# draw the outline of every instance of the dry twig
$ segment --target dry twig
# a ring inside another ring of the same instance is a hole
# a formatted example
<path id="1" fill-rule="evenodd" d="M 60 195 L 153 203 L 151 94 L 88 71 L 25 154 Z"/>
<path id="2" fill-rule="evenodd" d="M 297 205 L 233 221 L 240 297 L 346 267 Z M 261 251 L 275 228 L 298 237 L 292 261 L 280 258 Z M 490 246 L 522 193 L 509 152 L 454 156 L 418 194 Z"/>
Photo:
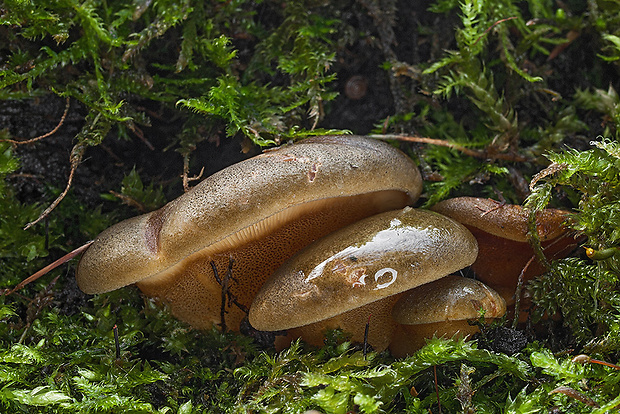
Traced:
<path id="1" fill-rule="evenodd" d="M 30 144 L 48 137 L 52 135 L 59 130 L 59 129 L 63 124 L 65 120 L 69 110 L 70 106 L 70 100 L 67 96 L 66 102 L 66 106 L 63 114 L 58 124 L 52 130 L 47 133 L 28 140 L 20 140 L 4 139 L 0 140 L 0 142 L 8 142 L 17 145 Z"/>
<path id="2" fill-rule="evenodd" d="M 85 244 L 77 248 L 38 271 L 21 282 L 12 289 L 6 291 L 2 293 L 7 296 L 24 287 L 28 284 L 38 279 L 52 270 L 67 262 L 80 254 L 88 248 L 94 241 L 90 241 Z"/>
<path id="3" fill-rule="evenodd" d="M 25 231 L 42 220 L 50 214 L 55 208 L 64 198 L 67 194 L 72 184 L 75 172 L 83 157 L 86 147 L 86 143 L 78 143 L 73 147 L 70 158 L 71 162 L 71 168 L 66 186 L 62 193 L 45 209 L 37 219 L 27 224 L 24 228 Z"/>
<path id="4" fill-rule="evenodd" d="M 454 149 L 466 155 L 477 158 L 486 159 L 499 159 L 514 162 L 523 162 L 528 161 L 528 158 L 520 154 L 508 153 L 494 153 L 492 154 L 487 151 L 474 150 L 460 145 L 443 140 L 425 137 L 388 134 L 383 134 L 379 135 L 369 135 L 369 137 L 377 139 L 390 139 L 407 142 L 411 142 L 429 144 L 442 146 Z"/>

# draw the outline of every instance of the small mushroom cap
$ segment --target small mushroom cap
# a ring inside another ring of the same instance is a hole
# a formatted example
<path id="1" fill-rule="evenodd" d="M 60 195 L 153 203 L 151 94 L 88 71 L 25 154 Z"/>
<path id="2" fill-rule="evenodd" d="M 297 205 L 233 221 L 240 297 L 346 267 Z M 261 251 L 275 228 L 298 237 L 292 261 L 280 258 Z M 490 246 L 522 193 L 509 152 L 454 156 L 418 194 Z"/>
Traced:
<path id="1" fill-rule="evenodd" d="M 315 242 L 284 263 L 265 284 L 256 296 L 249 311 L 249 321 L 256 329 L 270 331 L 288 329 L 317 322 L 434 280 L 469 265 L 475 260 L 478 250 L 476 240 L 464 226 L 449 218 L 429 211 L 408 208 L 379 214 L 350 225 Z"/>
<path id="2" fill-rule="evenodd" d="M 267 152 L 227 168 L 209 177 L 191 190 L 156 211 L 118 223 L 100 234 L 83 256 L 79 264 L 76 277 L 80 288 L 87 293 L 101 293 L 140 281 L 145 284 L 180 275 L 185 259 L 198 256 L 210 246 L 220 243 L 216 254 L 225 248 L 230 251 L 271 231 L 272 227 L 282 226 L 295 220 L 293 216 L 321 209 L 321 200 L 332 200 L 345 197 L 377 193 L 378 197 L 364 200 L 370 207 L 361 214 L 363 218 L 377 212 L 404 206 L 416 200 L 421 191 L 421 178 L 412 160 L 400 151 L 383 142 L 356 136 L 328 136 L 307 139 L 298 143 Z M 339 213 L 345 225 L 348 211 L 344 208 Z"/>
<path id="3" fill-rule="evenodd" d="M 468 226 L 475 227 L 493 235 L 507 239 L 522 242 L 528 242 L 528 213 L 519 205 L 503 205 L 491 199 L 471 197 L 459 197 L 439 202 L 430 209 L 452 218 Z M 556 209 L 547 209 L 537 214 L 537 230 L 542 241 L 555 238 L 566 233 L 563 224 L 567 217 L 568 212 Z"/>
<path id="4" fill-rule="evenodd" d="M 485 309 L 485 318 L 495 318 L 503 316 L 506 312 L 506 304 L 503 298 L 495 291 L 479 281 L 459 276 L 451 275 L 418 287 L 406 293 L 394 306 L 392 310 L 392 316 L 397 323 L 408 325 L 412 325 L 472 319 L 479 318 L 479 309 Z"/>

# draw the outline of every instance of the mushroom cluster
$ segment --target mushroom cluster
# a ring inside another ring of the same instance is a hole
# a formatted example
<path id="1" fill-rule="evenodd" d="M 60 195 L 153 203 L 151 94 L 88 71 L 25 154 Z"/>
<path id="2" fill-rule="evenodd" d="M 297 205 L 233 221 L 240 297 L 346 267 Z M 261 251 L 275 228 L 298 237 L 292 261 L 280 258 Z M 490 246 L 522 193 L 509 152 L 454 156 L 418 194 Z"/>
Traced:
<path id="1" fill-rule="evenodd" d="M 101 293 L 135 283 L 144 293 L 167 304 L 176 317 L 198 328 L 207 328 L 218 324 L 238 331 L 246 315 L 254 329 L 271 331 L 288 330 L 288 335 L 280 343 L 299 336 L 314 344 L 322 344 L 324 329 L 339 327 L 353 335 L 352 340 L 362 341 L 367 320 L 372 316 L 372 327 L 367 341 L 380 351 L 395 341 L 409 342 L 411 320 L 403 316 L 404 308 L 410 308 L 416 290 L 428 299 L 434 293 L 461 306 L 454 313 L 461 319 L 475 318 L 483 308 L 488 318 L 498 317 L 506 310 L 503 300 L 480 283 L 461 277 L 444 277 L 474 263 L 479 258 L 476 225 L 453 215 L 445 205 L 438 205 L 435 212 L 410 208 L 421 193 L 422 183 L 417 167 L 407 155 L 383 142 L 356 136 L 326 136 L 312 138 L 276 149 L 231 166 L 209 177 L 185 194 L 156 211 L 118 223 L 100 234 L 82 257 L 76 275 L 79 287 L 87 293 Z M 448 331 L 433 328 L 424 335 L 469 334 L 469 330 L 461 327 Z M 437 310 L 432 323 L 455 319 L 447 313 Z M 400 347 L 395 345 L 395 352 L 403 355 L 416 349 L 419 343 Z M 460 299 L 447 299 L 457 291 Z M 432 303 L 441 303 L 438 296 Z"/>
<path id="2" fill-rule="evenodd" d="M 476 240 L 464 226 L 447 217 L 432 212 L 405 207 L 405 209 L 387 212 L 364 219 L 329 235 L 307 247 L 285 262 L 263 286 L 255 298 L 249 313 L 249 321 L 256 329 L 270 331 L 289 330 L 289 339 L 300 337 L 310 343 L 321 345 L 325 329 L 339 327 L 352 335 L 352 341 L 363 342 L 366 322 L 372 314 L 372 328 L 369 332 L 368 341 L 376 349 L 385 349 L 390 342 L 396 324 L 391 315 L 393 305 L 404 292 L 452 273 L 473 263 L 478 252 Z"/>
<path id="3" fill-rule="evenodd" d="M 255 295 L 267 279 L 285 260 L 310 243 L 342 227 L 378 213 L 402 208 L 416 201 L 422 189 L 420 174 L 412 160 L 400 151 L 383 142 L 354 136 L 327 136 L 307 139 L 296 144 L 284 146 L 233 165 L 207 178 L 191 190 L 156 211 L 120 222 L 101 233 L 84 254 L 78 266 L 76 278 L 79 286 L 85 293 L 102 293 L 135 283 L 144 293 L 168 304 L 174 316 L 200 329 L 221 323 L 223 283 L 228 285 L 226 292 L 229 304 L 226 308 L 226 325 L 237 331 Z M 232 261 L 232 280 L 223 280 Z"/>

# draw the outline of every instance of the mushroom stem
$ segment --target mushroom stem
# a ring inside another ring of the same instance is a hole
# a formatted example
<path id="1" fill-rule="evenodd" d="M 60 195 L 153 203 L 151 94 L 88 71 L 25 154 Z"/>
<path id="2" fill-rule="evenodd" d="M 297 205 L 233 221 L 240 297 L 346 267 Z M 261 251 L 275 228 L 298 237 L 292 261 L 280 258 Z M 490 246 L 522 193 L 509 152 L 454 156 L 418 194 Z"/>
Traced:
<path id="1" fill-rule="evenodd" d="M 514 308 L 514 316 L 512 326 L 513 329 L 516 329 L 520 319 L 520 315 L 522 294 L 522 289 L 524 281 L 524 275 L 527 271 L 528 268 L 535 258 L 533 255 L 523 268 L 519 276 L 517 286 L 514 295 L 515 299 Z"/>
<path id="2" fill-rule="evenodd" d="M 276 349 L 280 350 L 289 346 L 293 340 L 300 338 L 310 345 L 323 346 L 326 331 L 333 329 L 341 328 L 350 341 L 357 343 L 370 345 L 375 351 L 380 352 L 386 349 L 391 341 L 392 333 L 396 325 L 391 316 L 392 307 L 401 295 L 394 295 L 384 299 L 364 305 L 360 307 L 322 321 L 287 330 L 287 336 L 276 338 Z M 371 326 L 367 325 L 371 314 L 373 322 Z M 367 332 L 366 326 L 370 327 Z"/>
<path id="3" fill-rule="evenodd" d="M 398 324 L 394 332 L 390 345 L 390 351 L 393 356 L 397 358 L 401 358 L 412 354 L 426 344 L 427 340 L 434 337 L 451 339 L 467 339 L 480 331 L 478 326 L 469 324 L 468 320 L 459 320 L 455 321 L 446 321 L 412 325 Z M 492 322 L 494 318 L 484 318 L 486 323 Z"/>

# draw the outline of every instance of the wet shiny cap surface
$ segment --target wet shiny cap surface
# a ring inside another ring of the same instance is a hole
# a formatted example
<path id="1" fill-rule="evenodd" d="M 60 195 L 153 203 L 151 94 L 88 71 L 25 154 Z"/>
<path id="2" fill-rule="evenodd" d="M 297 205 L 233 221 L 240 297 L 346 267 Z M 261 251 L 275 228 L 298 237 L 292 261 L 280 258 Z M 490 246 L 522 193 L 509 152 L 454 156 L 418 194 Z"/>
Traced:
<path id="1" fill-rule="evenodd" d="M 316 322 L 437 279 L 471 264 L 475 260 L 478 250 L 476 240 L 464 226 L 449 218 L 436 213 L 407 207 L 403 209 L 379 214 L 350 225 L 315 242 L 284 263 L 259 291 L 251 307 L 249 315 L 250 323 L 258 330 L 275 330 L 288 329 Z"/>
<path id="2" fill-rule="evenodd" d="M 425 285 L 415 288 L 401 297 L 392 310 L 392 315 L 395 321 L 402 324 L 413 325 L 417 324 L 443 322 L 479 318 L 479 309 L 484 309 L 486 318 L 494 318 L 501 317 L 506 311 L 506 305 L 504 299 L 495 291 L 479 281 L 459 276 L 451 275 Z"/>

